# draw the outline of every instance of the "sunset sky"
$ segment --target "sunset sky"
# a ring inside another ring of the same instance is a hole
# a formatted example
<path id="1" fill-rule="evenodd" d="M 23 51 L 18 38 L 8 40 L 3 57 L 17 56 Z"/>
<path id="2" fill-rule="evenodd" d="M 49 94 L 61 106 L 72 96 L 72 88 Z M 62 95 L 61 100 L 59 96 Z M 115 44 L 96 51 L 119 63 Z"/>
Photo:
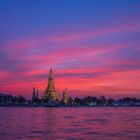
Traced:
<path id="1" fill-rule="evenodd" d="M 22 95 L 26 97 L 31 97 L 33 85 L 38 89 L 41 97 L 47 85 L 47 81 L 49 69 L 53 67 L 54 73 L 56 90 L 61 94 L 64 88 L 68 88 L 70 95 L 75 96 L 88 96 L 86 95 L 98 96 L 102 95 L 115 97 L 124 96 L 133 96 L 140 97 L 140 0 L 0 0 L 0 93 L 8 93 L 14 95 Z"/>

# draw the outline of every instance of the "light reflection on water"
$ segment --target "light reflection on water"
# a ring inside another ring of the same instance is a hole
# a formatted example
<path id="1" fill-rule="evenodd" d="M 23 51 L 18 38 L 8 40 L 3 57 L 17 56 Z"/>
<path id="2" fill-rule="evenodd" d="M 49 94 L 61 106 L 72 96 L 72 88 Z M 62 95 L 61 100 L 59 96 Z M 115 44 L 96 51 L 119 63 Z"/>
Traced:
<path id="1" fill-rule="evenodd" d="M 95 140 L 93 139 L 102 140 L 122 140 L 120 139 L 127 140 L 140 140 L 140 108 L 120 108 L 106 108 L 108 107 L 100 108 L 82 108 L 84 107 L 78 108 L 33 108 L 15 107 L 17 108 L 11 107 L 7 108 L 2 106 L 0 109 L 0 140 L 28 139 L 32 139 L 39 140 L 41 139 L 46 140 L 85 140 Z"/>

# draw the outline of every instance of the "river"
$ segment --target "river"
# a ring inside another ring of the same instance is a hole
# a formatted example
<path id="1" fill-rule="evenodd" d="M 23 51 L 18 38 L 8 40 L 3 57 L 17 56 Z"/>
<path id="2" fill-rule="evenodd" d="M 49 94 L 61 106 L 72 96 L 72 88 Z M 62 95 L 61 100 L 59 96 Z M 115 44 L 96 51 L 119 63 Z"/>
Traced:
<path id="1" fill-rule="evenodd" d="M 0 107 L 0 140 L 13 140 L 17 139 L 42 140 L 140 140 L 140 107 L 113 107 L 115 108 L 107 107 L 92 107 L 58 108 L 43 108 L 15 107 Z"/>

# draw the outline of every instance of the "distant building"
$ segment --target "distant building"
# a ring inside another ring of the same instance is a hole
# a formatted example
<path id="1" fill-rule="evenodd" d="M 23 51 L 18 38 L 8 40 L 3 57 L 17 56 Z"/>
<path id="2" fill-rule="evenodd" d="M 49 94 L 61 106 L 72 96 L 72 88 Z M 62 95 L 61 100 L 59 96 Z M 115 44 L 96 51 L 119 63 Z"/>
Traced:
<path id="1" fill-rule="evenodd" d="M 69 105 L 73 105 L 74 102 L 71 96 L 70 96 L 67 103 Z"/>
<path id="2" fill-rule="evenodd" d="M 38 101 L 38 90 L 35 89 L 35 87 L 33 88 L 32 97 L 32 102 L 34 102 Z"/>
<path id="3" fill-rule="evenodd" d="M 35 100 L 36 95 L 35 94 L 35 87 L 33 88 L 32 97 L 32 102 L 36 101 Z"/>
<path id="4" fill-rule="evenodd" d="M 50 69 L 48 80 L 48 84 L 43 96 L 43 99 L 46 100 L 52 100 L 54 103 L 54 101 L 59 100 L 59 98 L 57 92 L 56 92 L 54 84 L 53 71 L 54 70 Z"/>
<path id="5" fill-rule="evenodd" d="M 68 95 L 68 90 L 66 88 L 63 92 L 63 101 L 66 105 L 68 102 L 68 98 L 69 100 Z"/>
<path id="6" fill-rule="evenodd" d="M 39 93 L 38 89 L 37 91 L 36 89 L 36 99 L 38 99 Z"/>
<path id="7" fill-rule="evenodd" d="M 3 104 L 11 102 L 13 97 L 11 95 L 3 94 L 0 93 L 0 104 Z"/>

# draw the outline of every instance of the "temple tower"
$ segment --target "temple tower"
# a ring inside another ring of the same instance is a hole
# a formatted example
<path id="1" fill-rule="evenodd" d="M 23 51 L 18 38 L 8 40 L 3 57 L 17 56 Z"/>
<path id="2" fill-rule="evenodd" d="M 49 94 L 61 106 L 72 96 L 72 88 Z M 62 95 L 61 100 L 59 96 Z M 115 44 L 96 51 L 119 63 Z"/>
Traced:
<path id="1" fill-rule="evenodd" d="M 35 87 L 33 87 L 32 98 L 32 102 L 36 101 L 35 100 L 35 90 L 36 92 Z"/>
<path id="2" fill-rule="evenodd" d="M 56 92 L 54 84 L 53 71 L 54 70 L 50 69 L 48 80 L 48 84 L 46 89 L 44 93 L 43 99 L 50 99 L 50 97 L 52 101 L 58 100 L 59 98 L 57 92 Z"/>
<path id="3" fill-rule="evenodd" d="M 68 102 L 68 92 L 67 87 L 63 92 L 63 101 L 66 105 Z"/>

